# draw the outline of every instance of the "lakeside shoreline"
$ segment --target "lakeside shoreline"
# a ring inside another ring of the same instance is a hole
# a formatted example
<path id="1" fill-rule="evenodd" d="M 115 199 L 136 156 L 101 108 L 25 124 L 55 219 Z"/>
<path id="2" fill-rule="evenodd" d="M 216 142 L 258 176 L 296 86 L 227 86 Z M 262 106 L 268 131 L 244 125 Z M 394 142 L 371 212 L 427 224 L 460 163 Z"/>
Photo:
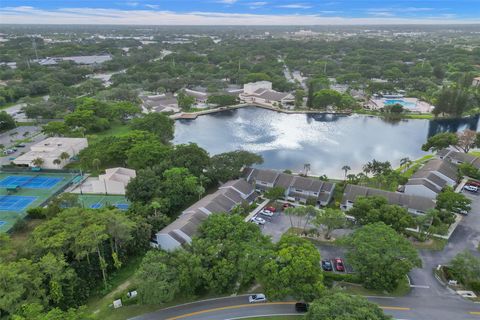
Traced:
<path id="1" fill-rule="evenodd" d="M 255 107 L 285 114 L 327 114 L 348 116 L 354 114 L 384 118 L 388 118 L 401 120 L 405 119 L 420 120 L 449 120 L 462 119 L 477 116 L 475 115 L 469 115 L 457 117 L 436 117 L 432 114 L 404 114 L 398 115 L 384 114 L 363 109 L 358 111 L 332 111 L 310 110 L 301 109 L 291 110 L 258 103 L 243 103 L 234 105 L 191 112 L 182 112 L 170 115 L 169 117 L 173 120 L 193 120 L 201 116 L 226 111 L 249 107 Z"/>

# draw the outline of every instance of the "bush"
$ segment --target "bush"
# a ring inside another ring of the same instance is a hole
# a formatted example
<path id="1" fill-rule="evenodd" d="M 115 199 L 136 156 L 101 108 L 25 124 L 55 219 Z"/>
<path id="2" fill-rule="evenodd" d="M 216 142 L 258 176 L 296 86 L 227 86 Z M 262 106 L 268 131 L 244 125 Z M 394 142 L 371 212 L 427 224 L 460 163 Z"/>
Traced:
<path id="1" fill-rule="evenodd" d="M 21 218 L 16 221 L 11 230 L 14 232 L 21 232 L 26 230 L 27 228 L 27 223 L 25 219 Z"/>
<path id="2" fill-rule="evenodd" d="M 471 290 L 476 292 L 480 292 L 480 281 L 471 281 L 469 284 L 469 286 Z"/>
<path id="3" fill-rule="evenodd" d="M 44 208 L 40 207 L 34 207 L 36 208 L 31 208 L 27 210 L 27 214 L 29 218 L 36 219 L 42 219 L 46 218 L 46 216 Z"/>
<path id="4" fill-rule="evenodd" d="M 324 272 L 324 280 L 335 281 L 342 281 L 346 282 L 353 283 L 361 284 L 362 282 L 359 275 L 355 274 L 339 273 L 328 272 Z"/>

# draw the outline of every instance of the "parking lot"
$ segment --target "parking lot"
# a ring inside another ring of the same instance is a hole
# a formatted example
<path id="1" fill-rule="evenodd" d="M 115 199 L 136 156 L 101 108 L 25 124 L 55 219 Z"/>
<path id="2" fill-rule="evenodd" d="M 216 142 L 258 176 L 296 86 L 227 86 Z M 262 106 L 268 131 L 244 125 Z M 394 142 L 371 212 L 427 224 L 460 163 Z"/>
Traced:
<path id="1" fill-rule="evenodd" d="M 276 210 L 271 217 L 259 213 L 257 216 L 265 220 L 265 224 L 259 226 L 261 229 L 263 234 L 271 236 L 273 242 L 278 242 L 283 234 L 289 230 L 292 226 L 304 226 L 305 221 L 293 216 L 291 217 L 284 214 L 283 210 Z M 346 250 L 344 247 L 314 242 L 315 247 L 319 250 L 322 260 L 327 260 L 331 262 L 333 267 L 333 261 L 335 258 L 339 258 L 343 259 L 345 267 L 345 272 L 352 274 L 353 270 L 349 264 L 345 260 Z M 336 236 L 342 236 L 350 232 L 349 230 L 336 230 Z M 307 225 L 306 229 L 315 227 L 312 225 Z M 334 269 L 333 272 L 339 272 Z"/>
<path id="2" fill-rule="evenodd" d="M 2 153 L 0 156 L 0 165 L 5 165 L 10 163 L 12 158 L 15 158 L 26 152 L 30 150 L 30 146 L 44 139 L 45 135 L 41 133 L 41 126 L 20 126 L 0 134 L 0 142 L 6 149 L 10 149 L 14 148 L 17 143 L 15 142 L 20 140 L 29 139 L 29 141 L 23 143 L 25 146 L 21 148 L 16 148 L 17 150 L 7 155 Z"/>

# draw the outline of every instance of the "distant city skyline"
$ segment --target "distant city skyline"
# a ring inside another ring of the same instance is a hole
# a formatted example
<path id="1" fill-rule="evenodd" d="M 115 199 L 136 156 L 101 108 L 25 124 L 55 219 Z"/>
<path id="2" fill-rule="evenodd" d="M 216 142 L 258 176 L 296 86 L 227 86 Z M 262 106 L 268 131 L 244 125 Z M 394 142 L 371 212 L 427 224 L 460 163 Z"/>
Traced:
<path id="1" fill-rule="evenodd" d="M 39 1 L 17 0 L 1 0 L 0 5 L 0 23 L 5 24 L 128 24 L 161 25 L 347 25 L 380 24 L 468 24 L 480 23 L 480 0 L 323 0 L 298 1 L 292 0 L 272 0 L 268 1 L 246 0 L 135 0 L 128 1 L 116 0 L 99 1 L 87 0 L 70 0 L 66 1 L 50 0 Z"/>

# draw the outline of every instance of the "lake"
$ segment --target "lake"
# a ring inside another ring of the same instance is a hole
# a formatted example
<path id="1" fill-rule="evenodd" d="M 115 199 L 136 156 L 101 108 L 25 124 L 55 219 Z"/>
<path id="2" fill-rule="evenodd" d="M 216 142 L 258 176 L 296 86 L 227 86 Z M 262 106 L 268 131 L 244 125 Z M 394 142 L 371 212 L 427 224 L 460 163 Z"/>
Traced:
<path id="1" fill-rule="evenodd" d="M 453 120 L 405 120 L 390 121 L 377 117 L 361 115 L 342 116 L 327 114 L 286 114 L 254 107 L 249 107 L 201 116 L 194 120 L 176 120 L 174 144 L 193 142 L 207 150 L 211 155 L 241 149 L 257 153 L 263 156 L 264 162 L 261 167 L 277 169 L 289 169 L 295 172 L 302 172 L 305 162 L 311 165 L 310 173 L 314 175 L 326 175 L 331 178 L 343 178 L 342 166 L 349 165 L 352 169 L 351 173 L 361 172 L 363 164 L 373 159 L 391 162 L 393 166 L 398 166 L 401 158 L 408 157 L 413 160 L 427 154 L 421 150 L 421 146 L 429 136 L 446 131 L 460 131 L 468 128 L 476 131 L 479 126 L 479 116 L 465 119 Z"/>

